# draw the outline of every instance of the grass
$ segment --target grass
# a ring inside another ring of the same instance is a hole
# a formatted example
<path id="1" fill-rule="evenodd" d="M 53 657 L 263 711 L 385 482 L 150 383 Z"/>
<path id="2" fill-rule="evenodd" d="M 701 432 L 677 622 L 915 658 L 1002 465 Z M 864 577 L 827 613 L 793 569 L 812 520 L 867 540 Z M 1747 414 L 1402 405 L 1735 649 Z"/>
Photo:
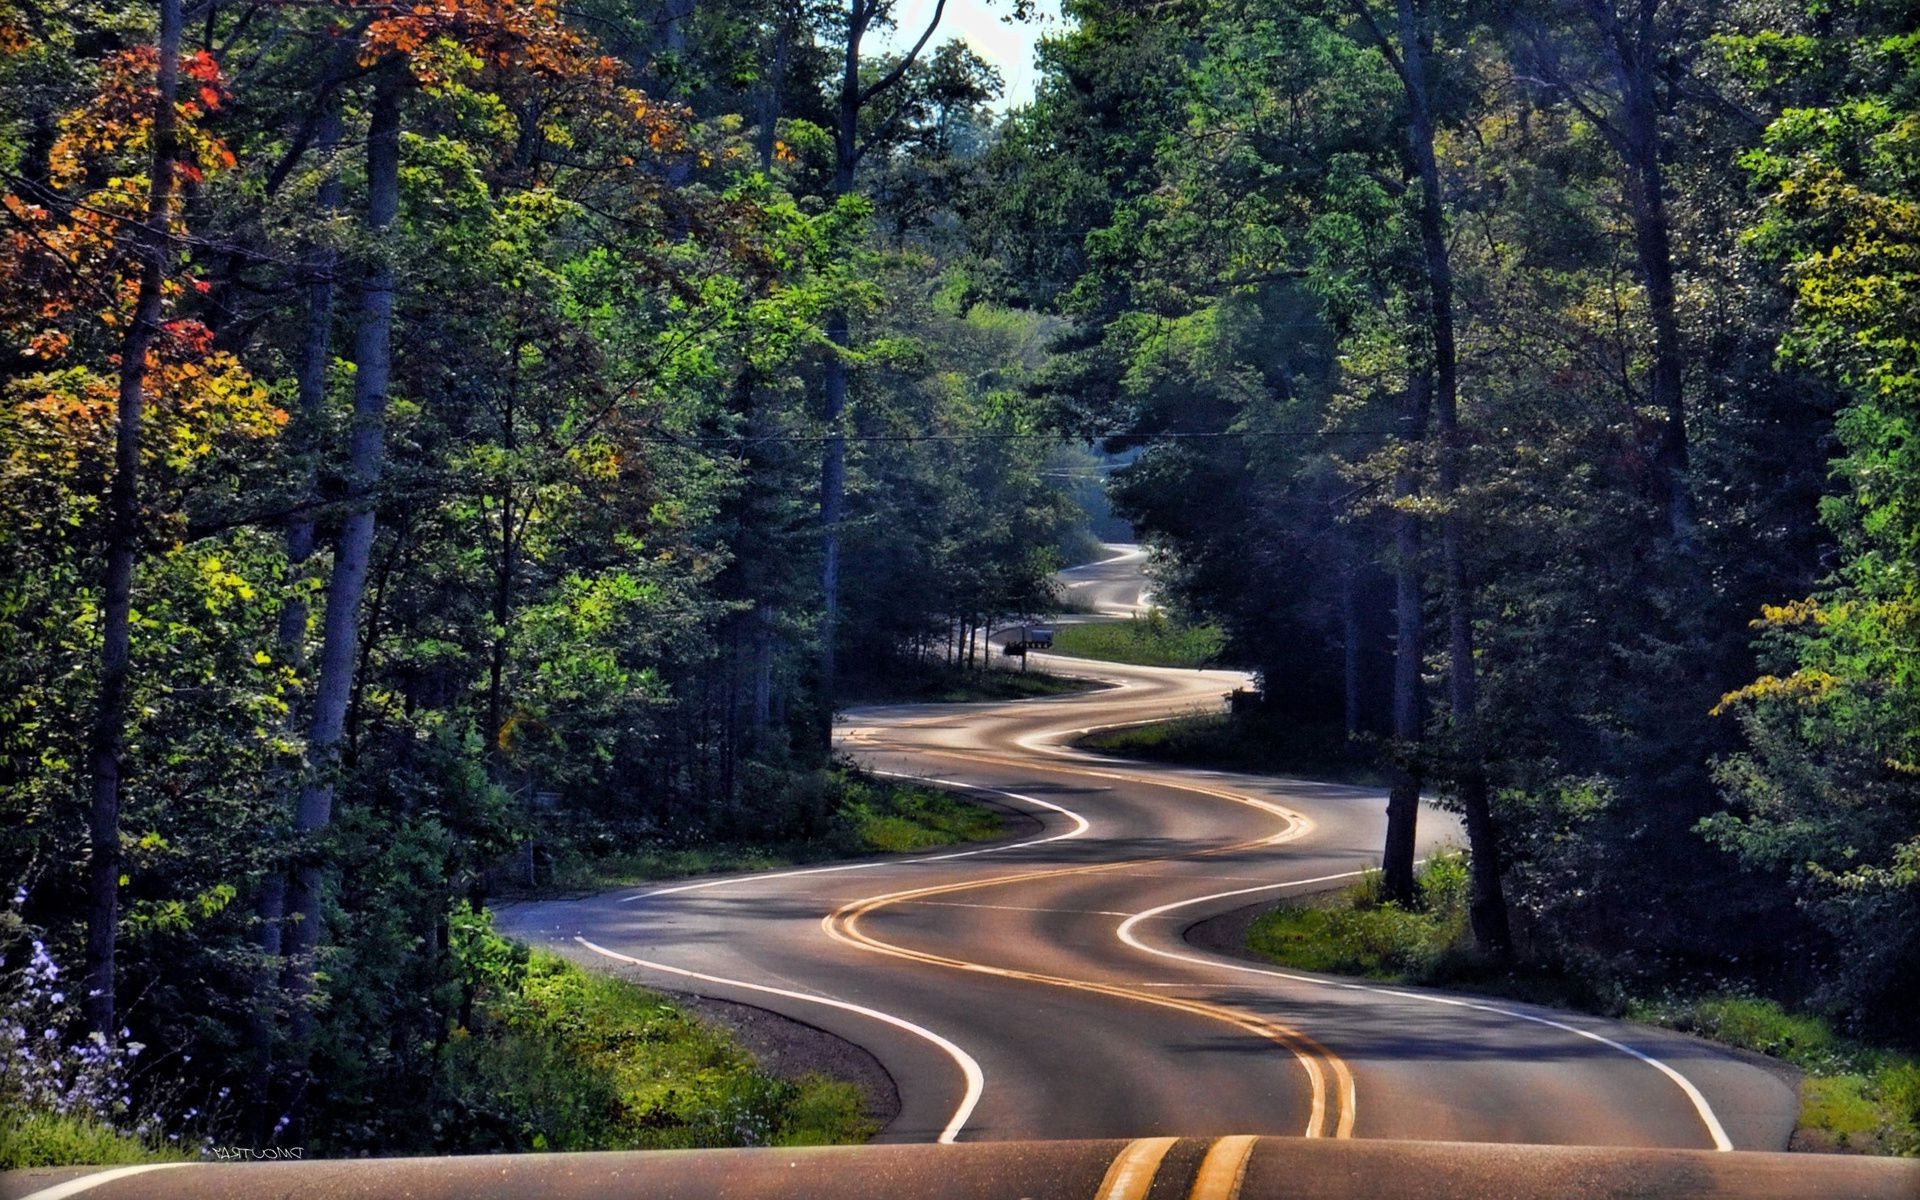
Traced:
<path id="1" fill-rule="evenodd" d="M 159 1147 L 100 1123 L 77 1117 L 16 1109 L 0 1111 L 0 1171 L 28 1168 L 83 1164 L 109 1166 L 186 1160 L 189 1156 L 171 1147 Z"/>
<path id="2" fill-rule="evenodd" d="M 1408 983 L 1455 987 L 1661 1025 L 1783 1060 L 1804 1071 L 1795 1149 L 1920 1155 L 1920 1059 L 1842 1038 L 1819 1016 L 1790 1012 L 1769 999 L 1715 994 L 1644 999 L 1628 995 L 1607 980 L 1541 964 L 1497 967 L 1473 950 L 1467 910 L 1467 867 L 1458 853 L 1432 857 L 1420 873 L 1417 901 L 1408 908 L 1381 901 L 1377 873 L 1319 904 L 1285 906 L 1262 915 L 1248 929 L 1248 947 L 1275 962 L 1298 969 Z"/>
<path id="3" fill-rule="evenodd" d="M 921 663 L 889 662 L 885 671 L 871 671 L 849 681 L 844 692 L 848 703 L 859 705 L 919 703 L 970 703 L 1025 699 L 1095 690 L 1099 685 L 1091 681 L 1068 678 L 1034 670 L 1025 671 L 1001 667 L 967 669 L 930 661 Z"/>
<path id="4" fill-rule="evenodd" d="M 1215 626 L 1178 624 L 1156 611 L 1148 616 L 1116 621 L 1104 621 L 1059 625 L 1054 630 L 1053 652 L 1076 657 L 1139 665 L 1184 668 L 1196 668 L 1212 664 L 1224 646 L 1224 635 Z"/>
<path id="5" fill-rule="evenodd" d="M 1845 1038 L 1816 1016 L 1791 1012 L 1771 1000 L 1746 996 L 1712 995 L 1637 1002 L 1628 1008 L 1631 1018 L 1678 1029 L 1786 1061 L 1806 1072 L 1801 1091 L 1802 1110 L 1795 1144 L 1813 1150 L 1920 1155 L 1920 1059 Z"/>
<path id="6" fill-rule="evenodd" d="M 482 924 L 472 928 L 461 950 L 479 980 L 471 1024 L 457 1029 L 449 1042 L 436 1129 L 447 1131 L 439 1148 L 444 1151 L 561 1151 L 763 1145 L 790 1146 L 861 1143 L 877 1132 L 857 1087 L 815 1073 L 786 1080 L 769 1074 L 728 1034 L 699 1021 L 652 992 L 614 977 L 585 971 L 558 957 L 508 943 Z"/>
<path id="7" fill-rule="evenodd" d="M 849 787 L 841 802 L 840 817 L 850 823 L 856 838 L 863 849 L 891 853 L 912 852 L 958 843 L 990 840 L 1001 835 L 1003 824 L 997 812 L 932 789 L 863 780 Z"/>
<path id="8" fill-rule="evenodd" d="M 1197 714 L 1093 735 L 1081 743 L 1088 748 L 1120 756 L 1265 774 L 1283 775 L 1364 786 L 1386 786 L 1389 780 L 1365 749 L 1349 741 L 1342 726 L 1302 722 L 1265 712 Z"/>
<path id="9" fill-rule="evenodd" d="M 690 846 L 647 844 L 596 856 L 574 851 L 556 857 L 550 882 L 526 891 L 501 889 L 503 895 L 519 897 L 601 890 L 654 880 L 761 870 L 870 854 L 912 852 L 959 843 L 989 841 L 1004 835 L 1002 816 L 994 810 L 935 789 L 882 779 L 844 768 L 828 773 L 827 783 L 833 814 L 829 830 L 817 837 L 764 843 L 719 842 Z"/>

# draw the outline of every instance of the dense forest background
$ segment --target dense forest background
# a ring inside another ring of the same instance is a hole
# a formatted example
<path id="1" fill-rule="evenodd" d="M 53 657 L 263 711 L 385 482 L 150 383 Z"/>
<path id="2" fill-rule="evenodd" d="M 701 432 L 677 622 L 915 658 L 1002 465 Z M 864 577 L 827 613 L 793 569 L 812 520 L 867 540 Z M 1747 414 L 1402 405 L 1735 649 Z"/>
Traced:
<path id="1" fill-rule="evenodd" d="M 195 1133 L 297 1137 L 334 1151 L 448 1148 L 430 1108 L 472 996 L 474 910 L 545 855 L 817 836 L 836 819 L 827 723 L 864 672 L 1049 605 L 1048 573 L 1091 541 L 1076 491 L 1114 460 L 1113 503 L 1155 549 L 1164 595 L 1261 675 L 1269 719 L 1334 724 L 1394 772 L 1385 887 L 1411 888 L 1411 809 L 1424 788 L 1467 816 L 1475 936 L 1488 958 L 1686 986 L 1747 987 L 1833 1013 L 1857 1033 L 1910 1041 L 1920 958 L 1920 302 L 1920 38 L 1903 3 L 1072 1 L 1031 104 L 999 114 L 994 68 L 932 27 L 876 52 L 887 0 L 554 5 L 550 0 L 436 0 L 418 5 L 0 0 L 0 858 L 11 1050 L 51 1031 L 49 1076 L 14 1069 L 5 1086 Z"/>

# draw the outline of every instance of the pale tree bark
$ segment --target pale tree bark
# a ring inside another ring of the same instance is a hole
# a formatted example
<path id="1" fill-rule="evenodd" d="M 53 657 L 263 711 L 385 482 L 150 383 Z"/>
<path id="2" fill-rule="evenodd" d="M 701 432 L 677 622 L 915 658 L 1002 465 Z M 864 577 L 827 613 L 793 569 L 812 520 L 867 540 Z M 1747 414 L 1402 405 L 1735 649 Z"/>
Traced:
<path id="1" fill-rule="evenodd" d="M 397 211 L 399 188 L 399 136 L 404 76 L 391 64 L 380 71 L 372 101 L 366 151 L 367 173 L 366 225 L 372 237 L 375 259 L 361 288 L 354 351 L 356 369 L 347 472 L 348 497 L 328 584 L 313 710 L 307 740 L 307 771 L 294 816 L 299 858 L 293 874 L 286 943 L 292 1040 L 301 1059 L 294 1068 L 302 1072 L 313 1025 L 310 1005 L 325 886 L 325 865 L 313 842 L 331 820 L 342 738 L 357 658 L 360 606 L 365 592 L 375 531 L 377 498 L 385 457 L 385 425 L 391 369 L 391 341 L 396 271 L 386 244 Z"/>
<path id="2" fill-rule="evenodd" d="M 301 436 L 308 440 L 300 448 L 306 459 L 301 495 L 293 513 L 287 518 L 284 535 L 289 577 L 297 582 L 316 549 L 315 520 L 317 436 L 325 407 L 327 372 L 331 359 L 331 332 L 338 253 L 323 239 L 312 246 L 305 260 L 307 313 L 295 374 Z M 263 965 L 247 1033 L 257 1097 L 263 1097 L 271 1081 L 274 1021 L 278 1006 L 288 882 L 283 862 L 276 860 L 267 870 L 256 901 L 257 945 Z M 339 209 L 341 186 L 333 161 L 342 133 L 338 98 L 330 89 L 318 119 L 314 148 L 326 161 L 315 201 L 316 216 L 323 224 Z M 281 662 L 304 668 L 309 610 L 304 591 L 294 590 L 282 608 L 276 636 Z M 297 722 L 297 713 L 289 712 L 289 724 Z"/>
<path id="3" fill-rule="evenodd" d="M 100 671 L 94 723 L 90 739 L 91 790 L 89 820 L 88 915 L 84 964 L 86 993 L 84 1010 L 89 1028 L 112 1041 L 118 1036 L 115 963 L 121 866 L 120 815 L 131 670 L 131 590 L 140 525 L 138 487 L 148 354 L 161 328 L 179 145 L 176 103 L 182 21 L 181 0 L 160 0 L 150 182 L 143 221 L 132 232 L 139 273 L 134 312 L 120 345 L 113 471 L 108 500 Z"/>

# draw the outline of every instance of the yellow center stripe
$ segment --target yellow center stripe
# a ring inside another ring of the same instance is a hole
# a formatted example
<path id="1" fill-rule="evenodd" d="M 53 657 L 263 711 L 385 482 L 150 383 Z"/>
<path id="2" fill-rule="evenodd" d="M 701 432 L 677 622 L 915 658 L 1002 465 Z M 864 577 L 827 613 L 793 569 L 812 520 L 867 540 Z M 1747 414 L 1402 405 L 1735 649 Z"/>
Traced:
<path id="1" fill-rule="evenodd" d="M 1250 1135 L 1221 1137 L 1212 1144 L 1202 1161 L 1187 1200 L 1237 1200 L 1243 1184 L 1251 1154 L 1258 1139 Z"/>
<path id="2" fill-rule="evenodd" d="M 1096 1194 L 1096 1200 L 1142 1200 L 1149 1192 L 1161 1161 L 1178 1140 L 1174 1137 L 1139 1138 L 1129 1143 L 1111 1163 Z"/>

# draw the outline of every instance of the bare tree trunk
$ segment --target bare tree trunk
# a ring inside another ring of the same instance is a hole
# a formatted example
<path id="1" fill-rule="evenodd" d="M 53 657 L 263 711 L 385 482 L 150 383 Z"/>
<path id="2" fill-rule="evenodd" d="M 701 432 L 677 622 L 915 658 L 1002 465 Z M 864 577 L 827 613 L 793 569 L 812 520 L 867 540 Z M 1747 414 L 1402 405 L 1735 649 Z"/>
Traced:
<path id="1" fill-rule="evenodd" d="M 161 326 L 178 146 L 176 103 L 182 17 L 180 0 L 160 0 L 157 71 L 149 191 L 143 222 L 133 231 L 140 272 L 133 317 L 120 346 L 113 475 L 109 489 L 100 670 L 95 718 L 90 740 L 91 792 L 84 1010 L 89 1028 L 111 1041 L 117 1039 L 115 958 L 117 943 L 121 786 L 131 674 L 131 588 L 140 527 L 138 488 L 147 358 Z"/>
<path id="2" fill-rule="evenodd" d="M 1409 379 L 1400 416 L 1403 459 L 1395 479 L 1395 496 L 1404 505 L 1394 518 L 1395 547 L 1394 554 L 1396 635 L 1393 682 L 1392 720 L 1396 754 L 1401 761 L 1395 766 L 1387 809 L 1387 826 L 1383 859 L 1383 893 L 1386 899 L 1408 905 L 1415 899 L 1415 862 L 1418 808 L 1422 777 L 1414 762 L 1414 750 L 1422 739 L 1420 684 L 1423 655 L 1423 574 L 1420 561 L 1420 517 L 1406 506 L 1417 493 L 1417 465 L 1410 456 L 1425 438 L 1432 380 L 1424 370 L 1416 370 Z"/>
<path id="3" fill-rule="evenodd" d="M 1421 183 L 1419 217 L 1430 297 L 1435 379 L 1435 407 L 1440 444 L 1439 487 L 1446 507 L 1441 521 L 1443 590 L 1448 614 L 1450 707 L 1457 735 L 1462 739 L 1462 761 L 1458 778 L 1459 797 L 1466 820 L 1471 860 L 1471 917 L 1477 943 L 1488 953 L 1502 958 L 1511 952 L 1511 937 L 1502 884 L 1499 850 L 1479 748 L 1473 744 L 1476 715 L 1476 668 L 1473 658 L 1471 599 L 1464 558 L 1460 463 L 1462 439 L 1458 419 L 1457 353 L 1453 317 L 1453 282 L 1444 226 L 1443 203 L 1434 148 L 1434 126 L 1425 77 L 1428 34 L 1414 0 L 1397 0 L 1401 73 L 1409 107 L 1409 150 Z"/>
<path id="4" fill-rule="evenodd" d="M 1358 597 L 1358 566 L 1350 557 L 1342 565 L 1340 578 L 1343 664 L 1343 726 L 1347 738 L 1352 739 L 1360 733 L 1362 709 L 1361 700 L 1362 676 L 1362 623 Z"/>
<path id="5" fill-rule="evenodd" d="M 756 608 L 753 637 L 754 657 L 754 678 L 751 725 L 756 741 L 763 735 L 771 716 L 773 620 L 771 609 L 763 605 Z"/>
<path id="6" fill-rule="evenodd" d="M 286 936 L 293 1040 L 298 1047 L 296 1069 L 303 1072 L 312 1028 L 311 1000 L 326 868 L 312 841 L 331 819 L 341 744 L 357 659 L 359 610 L 366 586 L 375 531 L 377 493 L 385 458 L 385 419 L 391 370 L 391 338 L 396 272 L 384 242 L 397 212 L 399 187 L 399 136 L 403 79 L 391 65 L 381 72 L 371 106 L 367 148 L 367 226 L 374 238 L 376 260 L 361 290 L 354 350 L 356 366 L 353 423 L 349 451 L 349 507 L 340 532 L 329 582 L 317 686 L 307 748 L 307 775 L 295 813 L 295 833 L 302 843 L 290 898 L 291 925 Z"/>
<path id="7" fill-rule="evenodd" d="M 1614 141 L 1625 168 L 1625 193 L 1654 336 L 1651 399 L 1664 417 L 1655 451 L 1656 490 L 1671 538 L 1683 545 L 1691 543 L 1695 529 L 1690 483 L 1688 436 L 1683 391 L 1685 352 L 1678 322 L 1669 215 L 1666 207 L 1655 73 L 1660 44 L 1656 21 L 1661 0 L 1635 0 L 1631 26 L 1619 16 L 1613 0 L 1588 0 L 1587 6 L 1603 45 L 1607 47 L 1620 93 L 1619 127 Z"/>
<path id="8" fill-rule="evenodd" d="M 307 461 L 300 505 L 286 522 L 285 540 L 289 577 L 299 576 L 315 550 L 316 441 L 325 406 L 327 372 L 331 357 L 331 327 L 337 254 L 331 246 L 321 242 L 313 247 L 307 260 L 307 317 L 296 374 L 296 394 Z M 281 972 L 287 885 L 285 865 L 276 858 L 264 876 L 256 905 L 260 975 L 247 1034 L 256 1100 L 264 1100 L 271 1081 L 274 1024 Z M 324 222 L 339 208 L 341 186 L 331 160 L 342 136 L 338 97 L 329 91 L 316 135 L 316 149 L 328 161 L 316 198 L 317 214 Z M 309 611 L 303 590 L 292 591 L 281 612 L 276 636 L 281 659 L 290 665 L 305 666 Z M 297 714 L 289 712 L 289 725 L 297 720 Z"/>
<path id="9" fill-rule="evenodd" d="M 777 142 L 777 125 L 783 107 L 785 79 L 792 35 L 792 22 L 784 12 L 776 15 L 773 53 L 760 100 L 761 104 L 756 139 L 756 147 L 762 171 L 769 172 L 772 168 Z"/>
<path id="10" fill-rule="evenodd" d="M 487 755 L 490 773 L 496 783 L 504 781 L 506 764 L 502 733 L 506 718 L 505 673 L 511 646 L 510 632 L 518 569 L 518 524 L 521 519 L 512 479 L 513 459 L 517 449 L 517 398 L 519 378 L 520 341 L 516 338 L 509 349 L 514 358 L 509 367 L 502 422 L 502 445 L 507 455 L 508 477 L 501 485 L 498 528 L 500 543 L 495 575 L 492 615 L 495 628 L 490 656 L 487 708 Z"/>
<path id="11" fill-rule="evenodd" d="M 836 644 L 839 610 L 840 530 L 844 503 L 845 471 L 845 439 L 844 418 L 848 389 L 845 353 L 852 346 L 849 313 L 837 308 L 826 315 L 825 330 L 832 347 L 825 365 L 823 418 L 826 438 L 822 463 L 820 505 L 822 532 L 822 615 L 819 666 L 821 744 L 829 747 L 836 694 Z M 868 147 L 860 141 L 861 112 L 878 96 L 897 86 L 940 24 L 946 0 L 938 0 L 919 40 L 879 79 L 864 84 L 861 77 L 862 40 L 872 22 L 884 12 L 871 0 L 849 0 L 835 123 L 835 170 L 831 195 L 839 198 L 854 193 L 857 167 Z"/>

